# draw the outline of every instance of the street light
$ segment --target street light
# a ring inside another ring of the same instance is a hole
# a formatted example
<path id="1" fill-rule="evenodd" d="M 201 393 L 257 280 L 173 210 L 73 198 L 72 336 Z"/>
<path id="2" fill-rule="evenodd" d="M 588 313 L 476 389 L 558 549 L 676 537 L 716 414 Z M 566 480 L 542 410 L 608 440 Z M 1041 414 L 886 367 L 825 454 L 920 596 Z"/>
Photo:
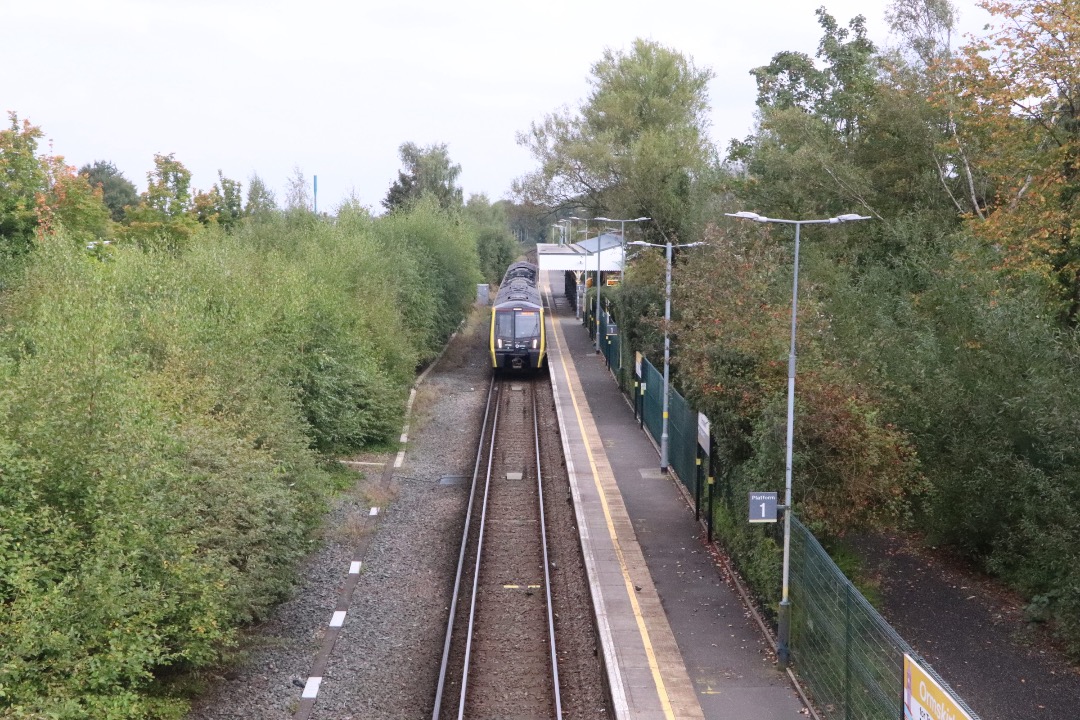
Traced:
<path id="1" fill-rule="evenodd" d="M 576 220 L 583 220 L 585 223 L 585 229 L 584 231 L 585 235 L 584 240 L 588 240 L 588 225 L 589 219 L 575 216 L 568 216 L 567 219 L 571 221 Z M 580 306 L 580 301 L 577 305 L 577 309 L 579 314 L 583 312 Z M 597 283 L 599 280 L 599 256 L 598 259 L 598 278 Z M 587 278 L 587 268 L 584 271 Z M 572 221 L 571 223 L 571 230 L 572 228 Z"/>
<path id="2" fill-rule="evenodd" d="M 563 224 L 568 221 L 564 218 L 556 222 L 551 223 L 551 228 L 558 228 L 558 245 L 566 245 L 566 225 Z"/>
<path id="3" fill-rule="evenodd" d="M 633 245 L 659 247 L 666 247 L 666 265 L 664 347 L 662 406 L 662 426 L 660 456 L 660 470 L 666 473 L 668 469 L 668 460 L 669 372 L 670 340 L 669 336 L 672 259 L 672 251 L 674 247 L 683 248 L 697 247 L 706 244 L 702 242 L 673 245 L 670 240 L 663 244 L 652 243 L 641 241 L 634 241 L 626 244 Z"/>
<path id="4" fill-rule="evenodd" d="M 856 214 L 846 214 L 824 219 L 804 220 L 791 220 L 765 217 L 752 212 L 742 211 L 735 213 L 725 213 L 729 216 L 764 223 L 778 223 L 795 225 L 793 288 L 788 376 L 785 488 L 785 501 L 783 507 L 785 513 L 782 582 L 782 597 L 779 608 L 777 653 L 780 669 L 786 669 L 790 660 L 790 614 L 789 581 L 790 555 L 790 520 L 792 512 L 792 469 L 796 354 L 795 350 L 800 234 L 801 226 L 807 224 L 835 224 L 870 219 L 870 217 Z"/>
<path id="5" fill-rule="evenodd" d="M 600 292 L 600 242 L 598 235 L 597 242 L 597 271 L 595 284 L 597 297 L 597 308 L 595 321 L 596 325 L 595 336 L 595 352 L 600 353 L 600 345 L 599 314 Z M 580 218 L 571 215 L 571 219 L 585 220 L 585 241 L 588 241 L 588 223 L 590 219 L 586 218 Z"/>
<path id="6" fill-rule="evenodd" d="M 648 217 L 641 217 L 634 219 L 613 219 L 605 217 L 598 217 L 593 219 L 608 222 L 620 222 L 620 241 L 623 253 L 622 264 L 625 265 L 625 222 L 643 222 L 652 219 Z M 596 309 L 597 335 L 597 352 L 600 350 L 599 333 L 600 299 L 599 280 L 598 280 Z M 599 249 L 599 237 L 598 239 L 598 251 Z"/>
<path id="7" fill-rule="evenodd" d="M 652 220 L 648 217 L 641 217 L 633 219 L 615 219 L 604 217 L 598 217 L 593 219 L 608 222 L 620 222 L 620 234 L 621 244 L 623 245 L 624 259 L 625 264 L 625 222 L 642 222 Z"/>

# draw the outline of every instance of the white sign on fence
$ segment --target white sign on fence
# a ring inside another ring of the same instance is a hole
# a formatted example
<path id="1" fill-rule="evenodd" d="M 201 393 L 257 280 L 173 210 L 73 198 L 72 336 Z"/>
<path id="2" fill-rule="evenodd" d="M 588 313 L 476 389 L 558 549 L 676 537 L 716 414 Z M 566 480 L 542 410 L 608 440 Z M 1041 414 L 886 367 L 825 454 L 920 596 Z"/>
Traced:
<path id="1" fill-rule="evenodd" d="M 757 492 L 751 491 L 749 494 L 749 523 L 771 523 L 777 521 L 778 494 L 775 492 Z"/>

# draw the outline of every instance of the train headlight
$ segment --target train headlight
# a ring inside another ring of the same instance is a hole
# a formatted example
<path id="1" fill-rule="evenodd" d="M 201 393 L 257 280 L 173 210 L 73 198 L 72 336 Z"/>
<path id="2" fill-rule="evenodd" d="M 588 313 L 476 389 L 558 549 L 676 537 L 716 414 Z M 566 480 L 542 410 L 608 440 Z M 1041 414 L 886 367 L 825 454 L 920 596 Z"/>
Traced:
<path id="1" fill-rule="evenodd" d="M 532 349 L 537 349 L 538 347 L 538 339 L 533 339 L 532 342 Z"/>
<path id="2" fill-rule="evenodd" d="M 496 340 L 498 349 L 502 349 L 503 345 L 503 341 L 501 338 Z"/>

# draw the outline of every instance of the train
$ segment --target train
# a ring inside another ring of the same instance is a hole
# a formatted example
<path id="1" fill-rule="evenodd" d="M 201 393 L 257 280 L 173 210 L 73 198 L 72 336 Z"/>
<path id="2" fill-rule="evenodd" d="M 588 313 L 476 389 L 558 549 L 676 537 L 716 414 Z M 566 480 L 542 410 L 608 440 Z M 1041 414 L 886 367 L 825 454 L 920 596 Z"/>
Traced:
<path id="1" fill-rule="evenodd" d="M 489 349 L 494 372 L 522 372 L 546 369 L 546 337 L 543 306 L 539 286 L 539 267 L 531 262 L 515 262 L 508 267 L 493 302 L 490 325 Z"/>

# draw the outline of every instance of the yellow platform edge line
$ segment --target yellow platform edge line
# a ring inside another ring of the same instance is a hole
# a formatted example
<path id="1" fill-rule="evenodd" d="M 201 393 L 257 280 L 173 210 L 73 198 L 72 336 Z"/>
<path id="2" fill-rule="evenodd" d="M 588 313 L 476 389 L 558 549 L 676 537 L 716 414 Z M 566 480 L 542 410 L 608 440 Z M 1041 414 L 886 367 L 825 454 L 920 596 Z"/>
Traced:
<path id="1" fill-rule="evenodd" d="M 665 717 L 674 720 L 675 716 L 651 641 L 650 635 L 643 616 L 616 529 L 612 517 L 606 494 L 600 479 L 597 463 L 586 433 L 579 402 L 573 384 L 569 382 L 569 370 L 564 358 L 566 354 L 559 331 L 557 318 L 551 314 L 552 334 L 559 349 L 561 363 L 568 382 L 567 390 L 573 406 L 594 481 L 602 507 L 609 535 L 619 562 L 621 572 L 647 658 L 652 677 L 656 686 Z"/>

